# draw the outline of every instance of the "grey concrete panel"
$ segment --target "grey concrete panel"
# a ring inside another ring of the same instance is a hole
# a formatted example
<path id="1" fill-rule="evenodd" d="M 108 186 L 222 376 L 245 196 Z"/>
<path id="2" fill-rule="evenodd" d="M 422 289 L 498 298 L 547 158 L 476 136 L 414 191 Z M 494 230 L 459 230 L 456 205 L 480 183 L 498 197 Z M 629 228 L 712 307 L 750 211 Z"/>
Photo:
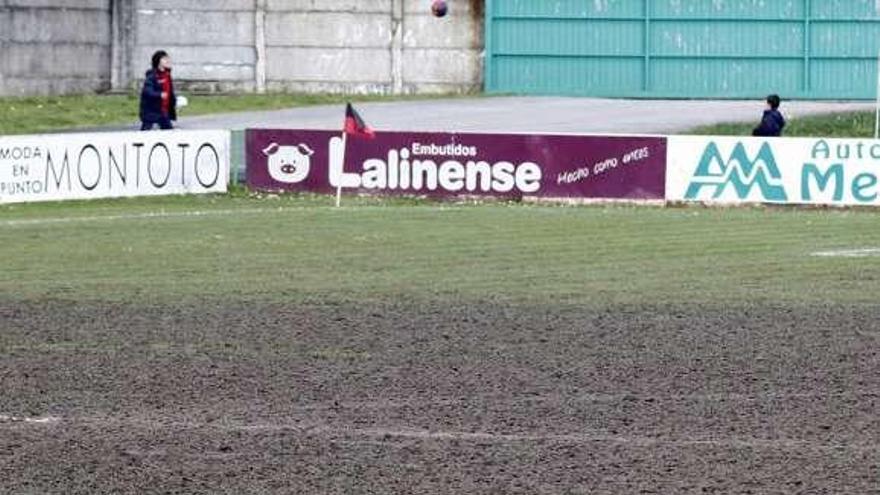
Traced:
<path id="1" fill-rule="evenodd" d="M 149 68 L 152 54 L 159 48 L 166 50 L 171 57 L 173 66 L 177 67 L 181 64 L 193 65 L 200 64 L 253 66 L 255 62 L 255 52 L 253 47 L 245 46 L 177 46 L 167 47 L 139 46 L 135 52 L 133 63 L 136 73 L 141 74 Z"/>
<path id="2" fill-rule="evenodd" d="M 10 40 L 12 31 L 11 22 L 12 16 L 11 11 L 0 10 L 0 42 Z"/>
<path id="3" fill-rule="evenodd" d="M 391 42 L 391 16 L 379 14 L 327 13 L 272 13 L 266 17 L 266 41 L 268 46 L 333 47 L 356 47 L 360 48 L 389 47 Z"/>
<path id="4" fill-rule="evenodd" d="M 138 10 L 194 10 L 203 12 L 206 11 L 252 11 L 254 8 L 254 0 L 147 0 L 139 0 L 138 5 Z"/>
<path id="5" fill-rule="evenodd" d="M 201 80 L 214 81 L 248 81 L 252 82 L 254 79 L 254 69 L 252 66 L 208 64 L 177 64 L 174 69 L 175 79 L 197 81 Z"/>
<path id="6" fill-rule="evenodd" d="M 176 86 L 188 82 L 194 83 L 207 81 L 226 82 L 234 83 L 239 82 L 253 83 L 254 79 L 254 66 L 213 64 L 208 63 L 200 64 L 187 64 L 175 63 L 173 74 Z M 135 86 L 139 88 L 144 79 L 147 65 L 135 72 Z"/>
<path id="7" fill-rule="evenodd" d="M 6 45 L 7 64 L 3 72 L 8 76 L 13 76 L 23 78 L 34 78 L 41 76 L 63 78 L 67 77 L 76 78 L 82 77 L 100 79 L 109 78 L 110 68 L 110 48 L 106 46 L 33 43 L 25 44 L 11 43 Z"/>
<path id="8" fill-rule="evenodd" d="M 246 93 L 255 91 L 255 87 L 253 81 L 195 81 L 183 80 L 176 83 L 176 91 L 181 94 L 198 93 Z M 185 109 L 181 115 L 186 115 Z"/>
<path id="9" fill-rule="evenodd" d="M 448 0 L 447 3 L 449 10 L 447 16 L 473 15 L 471 13 L 483 11 L 481 6 L 486 0 Z M 430 15 L 431 0 L 404 0 L 404 11 L 407 15 L 412 14 L 426 14 Z"/>
<path id="10" fill-rule="evenodd" d="M 450 18 L 439 19 L 429 15 L 413 15 L 405 17 L 404 26 L 404 46 L 422 48 L 483 48 L 482 24 L 468 17 L 454 19 Z"/>
<path id="11" fill-rule="evenodd" d="M 273 92 L 327 93 L 340 94 L 390 94 L 392 89 L 391 83 L 356 82 L 334 81 L 302 81 L 280 80 L 269 80 L 267 83 L 267 91 Z"/>
<path id="12" fill-rule="evenodd" d="M 167 46 L 172 45 L 209 45 L 218 46 L 241 45 L 254 45 L 254 19 L 252 13 L 238 12 L 146 11 L 142 10 L 137 12 L 137 45 Z"/>
<path id="13" fill-rule="evenodd" d="M 345 49 L 329 50 L 317 48 L 302 48 L 268 47 L 267 52 L 267 76 L 268 80 L 319 81 L 337 81 L 379 83 L 390 82 L 391 55 L 389 50 L 371 49 Z"/>
<path id="14" fill-rule="evenodd" d="M 86 9 L 110 11 L 110 0 L 6 0 L 5 2 L 8 7 L 39 8 L 81 9 Z"/>
<path id="15" fill-rule="evenodd" d="M 267 5 L 267 9 L 271 11 L 278 11 L 301 12 L 305 11 L 356 12 L 391 13 L 392 0 L 268 0 Z"/>
<path id="16" fill-rule="evenodd" d="M 0 95 L 3 95 L 3 82 L 4 78 L 9 76 L 8 71 L 11 64 L 10 59 L 10 52 L 7 47 L 7 43 L 1 40 L 0 41 Z"/>
<path id="17" fill-rule="evenodd" d="M 480 92 L 482 88 L 482 81 L 472 83 L 459 82 L 449 83 L 436 83 L 432 82 L 426 83 L 405 83 L 403 89 L 404 94 L 411 95 L 428 95 L 433 94 L 437 95 L 460 94 L 472 94 Z"/>
<path id="18" fill-rule="evenodd" d="M 31 9 L 12 9 L 10 23 L 10 36 L 12 41 L 27 42 L 53 42 L 90 43 L 107 44 L 111 43 L 110 22 L 110 14 L 106 11 Z"/>
<path id="19" fill-rule="evenodd" d="M 457 83 L 476 84 L 480 79 L 481 58 L 478 51 L 466 49 L 406 49 L 403 55 L 404 79 L 405 83 L 423 82 L 434 83 Z"/>
<path id="20" fill-rule="evenodd" d="M 87 78 L 83 79 L 77 78 L 29 78 L 9 77 L 0 79 L 0 94 L 11 96 L 46 95 L 69 94 L 86 94 L 109 89 L 110 79 Z"/>

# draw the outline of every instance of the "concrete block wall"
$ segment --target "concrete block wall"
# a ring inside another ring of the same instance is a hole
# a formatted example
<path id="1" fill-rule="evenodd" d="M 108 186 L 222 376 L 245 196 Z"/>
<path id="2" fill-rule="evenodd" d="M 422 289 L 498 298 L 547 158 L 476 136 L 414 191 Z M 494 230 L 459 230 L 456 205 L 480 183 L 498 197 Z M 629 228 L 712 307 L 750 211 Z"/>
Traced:
<path id="1" fill-rule="evenodd" d="M 392 84 L 392 40 L 394 25 L 392 0 L 269 0 L 267 4 L 265 37 L 266 49 L 266 82 L 269 90 L 286 90 L 316 92 L 378 93 L 390 92 Z"/>
<path id="2" fill-rule="evenodd" d="M 449 2 L 450 11 L 447 17 L 438 20 L 430 13 L 430 0 L 406 0 L 404 4 L 403 57 L 403 71 L 404 91 L 408 93 L 435 92 L 455 92 L 478 91 L 482 89 L 484 34 L 484 1 L 453 0 Z"/>
<path id="3" fill-rule="evenodd" d="M 267 86 L 270 90 L 288 90 L 314 92 L 383 93 L 466 92 L 480 90 L 482 83 L 483 17 L 483 0 L 462 0 L 450 2 L 451 10 L 447 18 L 437 19 L 430 14 L 430 0 L 268 0 L 265 30 Z"/>
<path id="4" fill-rule="evenodd" d="M 281 91 L 406 94 L 411 93 L 478 91 L 482 86 L 483 0 L 451 0 L 449 16 L 440 20 L 431 16 L 429 0 L 0 0 L 0 94 L 81 92 L 107 89 L 126 90 L 139 87 L 154 50 L 165 49 L 173 56 L 176 83 L 185 91 L 226 92 Z"/>
<path id="5" fill-rule="evenodd" d="M 0 95 L 38 95 L 93 92 L 109 89 L 111 84 L 110 72 L 112 43 L 111 32 L 111 0 L 0 0 Z"/>
<path id="6" fill-rule="evenodd" d="M 212 92 L 223 91 L 253 91 L 255 87 L 255 0 L 133 0 L 135 7 L 133 14 L 133 44 L 128 60 L 131 83 L 139 87 L 145 73 L 150 67 L 151 56 L 157 49 L 164 49 L 172 55 L 175 79 L 188 90 Z"/>

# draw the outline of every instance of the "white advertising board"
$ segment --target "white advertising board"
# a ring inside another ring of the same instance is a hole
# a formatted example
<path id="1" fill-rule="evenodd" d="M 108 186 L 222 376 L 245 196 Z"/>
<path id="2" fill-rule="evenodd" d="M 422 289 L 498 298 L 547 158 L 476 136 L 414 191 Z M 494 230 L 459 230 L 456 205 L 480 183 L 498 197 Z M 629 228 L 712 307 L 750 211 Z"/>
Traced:
<path id="1" fill-rule="evenodd" d="M 880 139 L 750 138 L 695 136 L 670 136 L 668 142 L 666 195 L 668 201 L 684 201 L 731 204 L 762 203 L 785 204 L 805 204 L 839 206 L 880 205 Z"/>
<path id="2" fill-rule="evenodd" d="M 230 133 L 226 131 L 142 132 L 31 135 L 0 137 L 0 203 L 9 203 L 151 195 L 221 193 L 227 191 L 230 162 Z"/>

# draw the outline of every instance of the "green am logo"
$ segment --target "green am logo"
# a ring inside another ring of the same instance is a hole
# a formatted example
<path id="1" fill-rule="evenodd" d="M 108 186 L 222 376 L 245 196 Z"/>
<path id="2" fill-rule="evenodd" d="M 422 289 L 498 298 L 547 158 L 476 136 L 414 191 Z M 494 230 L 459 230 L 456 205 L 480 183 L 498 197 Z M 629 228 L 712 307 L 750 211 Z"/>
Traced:
<path id="1" fill-rule="evenodd" d="M 736 198 L 742 200 L 749 199 L 755 186 L 759 189 L 762 201 L 771 202 L 786 202 L 788 197 L 783 185 L 782 176 L 769 143 L 764 142 L 754 159 L 751 158 L 742 142 L 737 143 L 729 157 L 725 159 L 715 142 L 711 142 L 704 152 L 685 195 L 686 200 L 719 200 L 731 198 L 730 190 Z"/>

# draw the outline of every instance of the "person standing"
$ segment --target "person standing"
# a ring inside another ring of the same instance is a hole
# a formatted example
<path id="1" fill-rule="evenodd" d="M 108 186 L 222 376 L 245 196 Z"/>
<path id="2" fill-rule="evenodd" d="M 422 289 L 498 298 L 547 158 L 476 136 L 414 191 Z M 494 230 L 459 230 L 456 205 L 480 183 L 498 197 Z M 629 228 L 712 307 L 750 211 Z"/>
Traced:
<path id="1" fill-rule="evenodd" d="M 771 137 L 777 137 L 781 135 L 786 123 L 785 119 L 779 109 L 781 102 L 779 95 L 773 94 L 766 98 L 766 105 L 761 122 L 753 131 L 752 136 Z"/>
<path id="2" fill-rule="evenodd" d="M 176 100 L 171 73 L 171 59 L 167 52 L 160 50 L 153 54 L 151 62 L 152 68 L 146 72 L 140 100 L 140 118 L 142 122 L 141 130 L 151 130 L 157 125 L 164 130 L 173 128 L 172 121 L 176 121 Z"/>

